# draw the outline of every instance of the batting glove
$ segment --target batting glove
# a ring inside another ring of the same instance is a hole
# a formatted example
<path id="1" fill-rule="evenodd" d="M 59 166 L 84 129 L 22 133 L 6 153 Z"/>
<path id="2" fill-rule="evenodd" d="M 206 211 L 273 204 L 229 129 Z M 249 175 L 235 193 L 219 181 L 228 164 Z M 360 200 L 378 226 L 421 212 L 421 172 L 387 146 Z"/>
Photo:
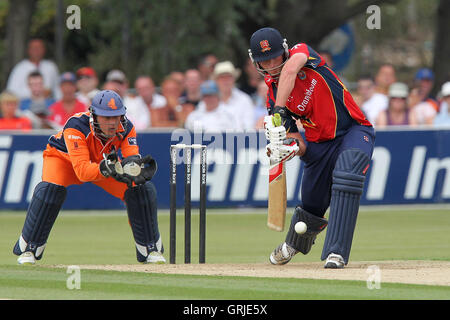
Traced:
<path id="1" fill-rule="evenodd" d="M 267 154 L 269 158 L 270 164 L 274 164 L 279 163 L 284 161 L 288 161 L 296 155 L 299 150 L 299 141 L 294 138 L 288 138 L 283 140 L 281 144 L 277 143 L 269 143 L 266 147 Z"/>
<path id="2" fill-rule="evenodd" d="M 269 115 L 264 117 L 264 126 L 266 139 L 270 141 L 270 129 L 274 128 L 275 127 L 273 123 L 273 116 Z"/>

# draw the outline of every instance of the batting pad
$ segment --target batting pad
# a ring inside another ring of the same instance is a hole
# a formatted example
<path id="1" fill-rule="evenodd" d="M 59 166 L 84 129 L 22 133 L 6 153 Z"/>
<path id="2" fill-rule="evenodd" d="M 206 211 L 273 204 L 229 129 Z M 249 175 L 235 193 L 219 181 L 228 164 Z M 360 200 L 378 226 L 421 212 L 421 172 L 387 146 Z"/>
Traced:
<path id="1" fill-rule="evenodd" d="M 32 199 L 30 203 L 21 236 L 14 246 L 13 253 L 19 255 L 26 251 L 30 251 L 34 253 L 36 259 L 41 260 L 45 246 L 51 230 L 67 195 L 67 190 L 65 187 L 46 182 L 41 182 L 35 187 Z"/>
<path id="2" fill-rule="evenodd" d="M 140 262 L 145 262 L 149 253 L 153 251 L 158 251 L 162 253 L 164 251 L 158 227 L 157 216 L 157 200 L 156 189 L 152 182 L 150 182 L 130 188 L 126 190 L 124 197 L 126 204 L 129 221 L 132 231 L 136 246 L 136 250 L 137 260 Z"/>
<path id="3" fill-rule="evenodd" d="M 359 206 L 360 198 L 363 191 L 365 176 L 363 173 L 366 170 L 370 160 L 367 154 L 358 149 L 350 149 L 342 152 L 338 157 L 335 168 L 333 172 L 333 179 L 328 228 L 322 253 L 321 259 L 325 260 L 331 252 L 342 256 L 346 264 L 348 263 Z"/>
<path id="4" fill-rule="evenodd" d="M 285 241 L 287 244 L 306 255 L 310 251 L 313 244 L 317 236 L 320 232 L 324 230 L 328 223 L 326 219 L 317 216 L 308 212 L 299 206 L 297 206 L 292 217 L 291 222 Z M 296 223 L 302 221 L 307 225 L 307 231 L 303 234 L 299 235 L 295 230 Z"/>

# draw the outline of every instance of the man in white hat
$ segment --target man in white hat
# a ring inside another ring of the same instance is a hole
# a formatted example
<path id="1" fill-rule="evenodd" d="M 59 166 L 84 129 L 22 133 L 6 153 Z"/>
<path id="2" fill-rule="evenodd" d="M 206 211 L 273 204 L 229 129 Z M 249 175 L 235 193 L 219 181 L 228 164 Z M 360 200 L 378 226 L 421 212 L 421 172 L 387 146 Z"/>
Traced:
<path id="1" fill-rule="evenodd" d="M 440 107 L 440 111 L 439 113 L 434 120 L 434 125 L 450 125 L 450 81 L 446 81 L 448 82 L 444 83 L 441 90 L 442 100 Z"/>
<path id="2" fill-rule="evenodd" d="M 235 115 L 237 126 L 239 130 L 254 129 L 254 113 L 255 106 L 250 96 L 236 87 L 235 83 L 241 73 L 240 69 L 235 68 L 233 64 L 229 61 L 225 61 L 215 64 L 213 76 L 219 89 L 221 102 L 223 103 L 226 109 Z"/>
<path id="3" fill-rule="evenodd" d="M 192 131 L 201 130 L 207 132 L 215 132 L 236 129 L 237 124 L 234 115 L 226 109 L 226 108 L 220 100 L 219 95 L 219 90 L 216 84 L 213 80 L 208 80 L 203 82 L 200 88 L 201 89 L 202 99 L 201 103 L 205 106 L 201 108 L 198 108 L 189 114 L 185 123 L 185 128 Z"/>
<path id="4" fill-rule="evenodd" d="M 122 99 L 123 99 L 127 98 L 128 84 L 129 86 L 128 80 L 125 75 L 123 71 L 116 69 L 114 69 L 109 71 L 106 77 L 106 83 L 108 83 L 111 87 L 111 89 L 120 95 Z M 127 105 L 126 101 L 123 102 Z"/>

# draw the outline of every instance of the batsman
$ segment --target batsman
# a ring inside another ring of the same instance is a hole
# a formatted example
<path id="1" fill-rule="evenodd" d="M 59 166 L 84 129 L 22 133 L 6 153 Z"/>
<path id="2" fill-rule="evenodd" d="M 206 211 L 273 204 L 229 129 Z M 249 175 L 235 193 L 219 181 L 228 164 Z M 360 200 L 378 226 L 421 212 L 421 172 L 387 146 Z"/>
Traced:
<path id="1" fill-rule="evenodd" d="M 348 264 L 358 211 L 366 173 L 372 156 L 376 134 L 371 124 L 365 117 L 345 86 L 320 55 L 305 43 L 300 43 L 290 48 L 278 30 L 266 27 L 258 30 L 251 36 L 249 55 L 258 71 L 264 75 L 265 82 L 268 87 L 267 104 L 269 116 L 265 117 L 266 135 L 268 139 L 279 136 L 279 127 L 273 126 L 274 114 L 280 114 L 285 136 L 281 143 L 269 141 L 267 152 L 271 163 L 288 161 L 298 155 L 304 163 L 301 193 L 301 203 L 296 207 L 284 242 L 277 247 L 270 255 L 270 263 L 279 265 L 288 263 L 297 252 L 308 254 L 318 234 L 328 226 L 321 257 L 325 262 L 324 267 L 339 269 Z M 295 224 L 301 221 L 307 225 L 306 233 L 298 234 L 295 230 Z M 296 123 L 299 119 L 305 131 L 306 143 L 300 134 Z M 323 217 L 329 207 L 328 221 Z"/>
<path id="2" fill-rule="evenodd" d="M 144 263 L 166 263 L 163 254 L 163 247 L 158 227 L 157 214 L 157 200 L 156 189 L 151 180 L 157 169 L 156 161 L 150 155 L 141 157 L 137 143 L 135 127 L 126 117 L 126 109 L 119 95 L 113 91 L 106 90 L 96 93 L 88 112 L 76 114 L 69 119 L 61 131 L 50 137 L 46 148 L 43 153 L 43 167 L 42 180 L 35 188 L 27 213 L 21 234 L 13 249 L 13 253 L 18 256 L 18 264 L 34 264 L 41 259 L 51 230 L 65 200 L 68 186 L 90 182 L 102 188 L 107 192 L 125 202 L 129 221 L 135 242 L 137 261 Z M 122 160 L 117 154 L 121 150 Z"/>

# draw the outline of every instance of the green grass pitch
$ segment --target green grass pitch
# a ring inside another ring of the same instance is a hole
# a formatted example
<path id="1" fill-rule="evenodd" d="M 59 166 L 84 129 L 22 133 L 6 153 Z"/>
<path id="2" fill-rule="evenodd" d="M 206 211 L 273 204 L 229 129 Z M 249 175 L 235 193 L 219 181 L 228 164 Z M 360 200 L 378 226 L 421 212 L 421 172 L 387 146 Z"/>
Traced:
<path id="1" fill-rule="evenodd" d="M 17 257 L 12 254 L 12 248 L 20 233 L 25 217 L 25 212 L 0 211 L 0 299 L 164 299 L 201 300 L 216 299 L 220 300 L 239 299 L 273 300 L 324 299 L 450 299 L 450 286 L 442 286 L 384 283 L 381 290 L 368 290 L 365 281 L 220 276 L 174 275 L 151 273 L 81 270 L 81 290 L 70 290 L 65 286 L 69 275 L 64 268 L 52 268 L 51 265 L 118 264 L 137 264 L 132 236 L 125 211 L 92 211 L 80 212 L 62 211 L 51 233 L 43 259 L 35 266 L 28 267 L 16 265 Z M 362 208 L 358 218 L 350 261 L 413 260 L 431 260 L 450 261 L 450 209 L 366 209 Z M 269 230 L 266 226 L 265 210 L 209 209 L 207 220 L 207 246 L 206 259 L 208 264 L 239 263 L 259 264 L 267 263 L 270 252 L 284 240 L 285 232 L 280 233 Z M 309 254 L 295 256 L 292 262 L 319 262 L 325 236 L 323 232 Z M 183 210 L 179 210 L 177 224 L 177 263 L 183 262 L 183 235 L 184 219 Z M 160 210 L 159 225 L 166 251 L 165 256 L 168 261 L 169 216 L 167 210 Z M 198 215 L 194 208 L 192 226 L 192 263 L 198 262 Z M 290 218 L 288 213 L 287 224 Z"/>

